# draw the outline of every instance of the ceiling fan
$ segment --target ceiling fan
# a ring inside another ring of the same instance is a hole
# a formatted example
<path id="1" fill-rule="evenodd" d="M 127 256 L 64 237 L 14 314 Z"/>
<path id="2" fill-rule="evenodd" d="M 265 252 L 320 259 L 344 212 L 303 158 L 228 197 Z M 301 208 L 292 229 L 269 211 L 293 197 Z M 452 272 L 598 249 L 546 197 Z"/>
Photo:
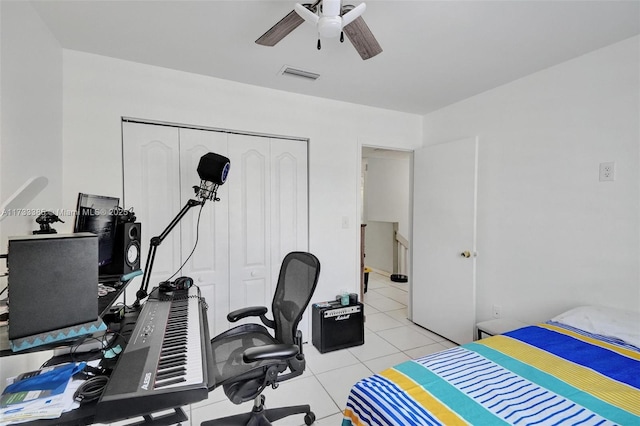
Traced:
<path id="1" fill-rule="evenodd" d="M 321 48 L 320 37 L 327 38 L 340 36 L 340 42 L 344 40 L 345 33 L 364 61 L 382 52 L 382 49 L 362 17 L 366 7 L 365 2 L 355 6 L 342 4 L 341 0 L 318 0 L 312 4 L 296 4 L 294 9 L 255 41 L 258 45 L 273 46 L 283 39 L 305 21 L 316 26 L 319 34 L 317 49 Z"/>

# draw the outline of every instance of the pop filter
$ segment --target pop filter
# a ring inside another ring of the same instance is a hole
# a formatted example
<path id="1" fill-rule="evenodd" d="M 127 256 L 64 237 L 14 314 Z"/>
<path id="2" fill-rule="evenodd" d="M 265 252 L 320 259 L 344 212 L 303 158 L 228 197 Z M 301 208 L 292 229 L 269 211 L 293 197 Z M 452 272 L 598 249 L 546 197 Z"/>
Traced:
<path id="1" fill-rule="evenodd" d="M 228 158 L 215 153 L 209 152 L 201 157 L 197 170 L 200 179 L 206 181 L 219 185 L 224 184 L 227 178 L 230 166 L 230 162 Z"/>
<path id="2" fill-rule="evenodd" d="M 193 186 L 197 197 L 203 201 L 210 200 L 219 201 L 216 195 L 218 187 L 226 182 L 230 166 L 230 162 L 228 158 L 215 153 L 209 152 L 201 157 L 197 169 L 198 174 L 201 180 L 200 186 Z"/>

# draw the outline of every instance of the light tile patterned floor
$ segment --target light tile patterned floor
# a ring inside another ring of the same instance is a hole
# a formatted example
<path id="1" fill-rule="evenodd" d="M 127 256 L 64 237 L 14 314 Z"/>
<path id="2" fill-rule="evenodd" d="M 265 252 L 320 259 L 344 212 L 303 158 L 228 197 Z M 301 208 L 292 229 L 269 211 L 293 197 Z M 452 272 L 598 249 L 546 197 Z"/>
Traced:
<path id="1" fill-rule="evenodd" d="M 371 271 L 367 292 L 364 298 L 366 320 L 365 325 L 365 345 L 322 354 L 310 343 L 304 348 L 307 359 L 307 369 L 301 377 L 280 384 L 278 389 L 265 391 L 267 407 L 274 407 L 309 403 L 317 418 L 314 424 L 318 426 L 340 426 L 342 419 L 342 413 L 350 388 L 356 381 L 406 360 L 449 348 L 456 345 L 447 340 L 412 323 L 406 318 L 408 297 L 406 284 L 393 282 L 386 276 Z M 221 389 L 215 389 L 207 400 L 185 408 L 190 421 L 181 423 L 186 426 L 196 426 L 205 420 L 251 411 L 251 401 L 237 406 L 228 401 Z M 287 426 L 304 425 L 303 416 L 298 415 L 277 421 L 274 425 Z"/>

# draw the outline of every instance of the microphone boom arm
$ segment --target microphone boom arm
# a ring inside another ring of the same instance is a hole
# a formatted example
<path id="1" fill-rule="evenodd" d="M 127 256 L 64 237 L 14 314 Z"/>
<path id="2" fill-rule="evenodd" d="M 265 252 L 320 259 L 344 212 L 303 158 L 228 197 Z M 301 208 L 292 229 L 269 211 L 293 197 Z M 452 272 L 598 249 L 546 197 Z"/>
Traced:
<path id="1" fill-rule="evenodd" d="M 150 241 L 150 247 L 144 270 L 142 282 L 140 288 L 136 294 L 136 301 L 133 306 L 139 306 L 141 300 L 142 300 L 148 296 L 148 289 L 151 272 L 155 258 L 156 252 L 158 247 L 186 214 L 192 207 L 204 205 L 206 199 L 200 200 L 189 199 L 185 205 L 159 236 L 153 237 Z"/>
<path id="2" fill-rule="evenodd" d="M 200 186 L 194 186 L 195 197 L 199 200 L 189 199 L 185 205 L 159 236 L 153 237 L 150 241 L 149 253 L 146 262 L 141 285 L 136 294 L 136 300 L 133 306 L 140 307 L 140 301 L 147 297 L 150 277 L 156 253 L 158 247 L 192 207 L 199 206 L 203 206 L 207 200 L 220 201 L 217 195 L 217 191 L 220 185 L 225 184 L 230 167 L 230 162 L 228 158 L 221 155 L 210 152 L 201 157 L 197 168 L 197 172 L 201 180 Z"/>

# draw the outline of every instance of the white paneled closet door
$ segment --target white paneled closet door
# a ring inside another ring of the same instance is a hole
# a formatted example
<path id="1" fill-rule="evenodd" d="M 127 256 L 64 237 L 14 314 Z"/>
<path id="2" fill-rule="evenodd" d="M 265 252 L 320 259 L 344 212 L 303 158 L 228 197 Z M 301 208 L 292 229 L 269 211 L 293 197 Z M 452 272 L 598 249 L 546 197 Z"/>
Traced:
<path id="1" fill-rule="evenodd" d="M 183 262 L 188 261 L 181 274 L 190 276 L 199 287 L 209 306 L 215 308 L 209 310 L 208 315 L 210 335 L 214 336 L 228 329 L 228 323 L 226 316 L 229 311 L 229 233 L 228 228 L 229 196 L 228 185 L 219 186 L 218 193 L 219 201 L 207 201 L 202 209 L 195 207 L 181 221 L 181 257 Z M 180 166 L 181 205 L 185 205 L 189 199 L 194 199 L 193 185 L 199 185 L 200 179 L 196 171 L 200 158 L 208 152 L 214 152 L 228 157 L 227 148 L 227 134 L 218 132 L 189 129 L 179 129 L 180 145 Z"/>
<path id="2" fill-rule="evenodd" d="M 308 251 L 308 219 L 307 144 L 292 140 L 271 139 L 270 143 L 271 149 L 271 247 L 271 295 L 275 292 L 280 266 L 285 255 L 292 251 Z M 310 306 L 306 312 L 299 325 L 305 340 L 311 341 L 310 315 Z"/>
<path id="3" fill-rule="evenodd" d="M 271 249 L 273 265 L 276 281 L 281 263 L 285 255 L 292 251 L 305 250 L 308 244 L 307 155 L 306 144 L 299 141 L 271 139 L 271 213 L 272 221 Z"/>
<path id="4" fill-rule="evenodd" d="M 232 239 L 230 246 L 230 309 L 248 306 L 271 306 L 281 265 L 285 255 L 291 251 L 308 250 L 307 154 L 307 145 L 299 141 L 256 137 L 244 135 L 229 135 L 229 153 L 232 166 L 229 180 L 230 200 L 230 235 Z M 309 338 L 308 314 L 299 325 L 305 337 Z"/>
<path id="5" fill-rule="evenodd" d="M 268 139 L 244 135 L 229 135 L 229 152 L 231 163 L 231 169 L 228 181 L 230 193 L 230 215 L 229 219 L 230 233 L 234 238 L 230 246 L 230 309 L 236 309 L 249 306 L 271 306 L 271 266 L 271 258 L 270 181 L 271 177 L 270 146 Z"/>
<path id="6" fill-rule="evenodd" d="M 142 223 L 142 245 L 141 268 L 145 266 L 151 237 L 160 235 L 181 209 L 181 194 L 179 176 L 180 164 L 179 129 L 172 127 L 132 123 L 123 123 L 123 142 L 124 192 L 123 207 L 133 208 L 138 221 Z M 172 233 L 167 236 L 157 250 L 151 277 L 149 290 L 160 282 L 167 279 L 179 268 L 181 263 L 180 242 L 180 229 L 176 228 Z M 141 278 L 137 278 L 133 283 L 139 287 Z"/>
<path id="7" fill-rule="evenodd" d="M 161 233 L 194 193 L 192 186 L 200 184 L 196 169 L 201 156 L 207 152 L 214 152 L 229 157 L 231 165 L 228 181 L 218 189 L 219 202 L 207 202 L 201 213 L 197 249 L 179 274 L 192 277 L 201 290 L 209 305 L 210 334 L 215 335 L 229 328 L 226 316 L 230 310 L 255 305 L 270 307 L 282 259 L 289 251 L 308 250 L 307 144 L 303 141 L 224 133 L 220 132 L 127 122 L 123 124 L 124 187 L 126 207 L 132 206 L 143 225 L 143 266 L 150 238 Z M 152 287 L 169 278 L 188 257 L 195 244 L 199 207 L 193 207 L 159 248 L 150 282 Z M 310 335 L 307 314 L 299 326 L 308 340 Z"/>

